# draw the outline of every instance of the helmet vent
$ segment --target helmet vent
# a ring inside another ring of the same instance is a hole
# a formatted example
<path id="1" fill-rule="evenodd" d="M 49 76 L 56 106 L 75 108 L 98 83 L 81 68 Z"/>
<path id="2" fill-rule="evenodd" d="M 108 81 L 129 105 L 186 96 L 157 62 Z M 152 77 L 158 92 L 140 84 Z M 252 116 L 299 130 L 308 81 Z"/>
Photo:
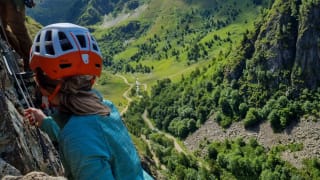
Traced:
<path id="1" fill-rule="evenodd" d="M 98 51 L 97 45 L 95 44 L 93 44 L 93 49 L 96 51 Z"/>
<path id="2" fill-rule="evenodd" d="M 63 69 L 71 67 L 72 66 L 69 62 L 69 64 L 61 64 L 59 65 L 61 69 Z"/>
<path id="3" fill-rule="evenodd" d="M 45 41 L 52 41 L 52 31 L 50 30 L 48 30 L 45 35 Z"/>
<path id="4" fill-rule="evenodd" d="M 36 38 L 36 42 L 40 42 L 40 33 Z"/>
<path id="5" fill-rule="evenodd" d="M 37 45 L 35 47 L 35 52 L 40 53 L 40 47 L 41 46 Z"/>
<path id="6" fill-rule="evenodd" d="M 99 51 L 96 41 L 93 36 L 91 36 L 92 46 L 93 50 L 97 51 L 98 53 Z"/>
<path id="7" fill-rule="evenodd" d="M 55 53 L 54 49 L 52 45 L 53 44 L 50 44 L 45 46 L 47 54 L 54 55 Z"/>
<path id="8" fill-rule="evenodd" d="M 86 40 L 84 35 L 76 35 L 78 41 L 81 47 L 82 48 L 86 48 Z"/>
<path id="9" fill-rule="evenodd" d="M 69 40 L 68 39 L 64 32 L 58 32 L 59 42 L 60 40 L 60 45 L 62 50 L 65 51 L 72 49 L 73 49 L 73 47 Z"/>

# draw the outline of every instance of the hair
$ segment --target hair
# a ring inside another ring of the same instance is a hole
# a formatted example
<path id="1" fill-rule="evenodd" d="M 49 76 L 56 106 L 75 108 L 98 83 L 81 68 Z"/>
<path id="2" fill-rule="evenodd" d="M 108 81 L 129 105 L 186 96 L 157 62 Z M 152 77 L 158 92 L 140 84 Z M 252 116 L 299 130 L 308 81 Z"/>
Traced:
<path id="1" fill-rule="evenodd" d="M 92 91 L 92 81 L 95 77 L 91 75 L 78 75 L 69 77 L 59 80 L 54 80 L 45 75 L 44 71 L 38 70 L 36 72 L 36 76 L 39 86 L 45 89 L 49 92 L 52 93 L 57 85 L 60 83 L 62 84 L 59 92 L 57 95 L 60 99 L 59 107 L 59 111 L 69 114 L 80 115 L 90 115 L 94 114 L 105 115 L 110 115 L 110 108 L 103 104 L 102 98 L 99 97 L 96 93 Z"/>

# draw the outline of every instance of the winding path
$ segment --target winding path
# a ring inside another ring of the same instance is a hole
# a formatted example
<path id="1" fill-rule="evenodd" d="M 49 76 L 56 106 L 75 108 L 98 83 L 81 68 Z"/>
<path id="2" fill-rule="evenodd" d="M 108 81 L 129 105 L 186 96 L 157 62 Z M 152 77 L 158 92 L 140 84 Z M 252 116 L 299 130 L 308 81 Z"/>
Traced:
<path id="1" fill-rule="evenodd" d="M 155 128 L 148 117 L 147 116 L 147 111 L 145 110 L 142 116 L 143 119 L 150 129 L 155 131 L 166 136 L 168 138 L 172 140 L 173 140 L 175 149 L 180 153 L 188 154 L 186 152 L 180 145 L 176 139 L 176 138 L 169 134 L 159 130 L 160 129 Z"/>
<path id="2" fill-rule="evenodd" d="M 133 87 L 134 85 L 129 83 L 128 80 L 123 76 L 118 74 L 115 76 L 117 76 L 123 79 L 124 81 L 129 87 L 123 94 L 123 96 L 126 100 L 127 98 L 128 103 L 125 107 L 121 112 L 120 114 L 122 115 L 127 111 L 130 104 L 133 100 L 130 98 L 128 94 Z"/>
<path id="3" fill-rule="evenodd" d="M 148 114 L 146 108 L 144 112 L 141 116 L 142 117 L 144 121 L 150 129 L 155 131 L 166 136 L 168 138 L 174 141 L 174 148 L 180 153 L 189 154 L 178 142 L 176 138 L 169 134 L 162 131 L 161 131 L 155 127 L 154 126 L 148 117 Z M 128 90 L 125 91 L 123 95 L 123 97 L 127 99 L 128 101 L 128 103 L 126 107 L 121 111 L 121 115 L 123 115 L 127 110 L 130 104 L 133 100 L 130 98 L 128 94 L 130 90 L 134 87 L 134 84 L 128 82 L 128 80 L 123 76 L 118 74 L 115 76 L 117 76 L 123 79 L 125 83 L 129 86 Z M 152 158 L 155 162 L 157 167 L 161 167 L 161 169 L 165 169 L 167 168 L 163 165 L 161 163 L 159 159 L 153 151 L 151 147 L 150 139 L 149 141 L 145 136 L 146 135 L 142 135 L 141 137 L 147 144 L 151 152 L 152 156 Z M 203 163 L 204 162 L 198 161 L 199 165 L 208 169 L 208 166 Z M 147 88 L 147 84 L 145 83 L 144 83 L 140 85 L 143 85 L 145 89 L 146 92 Z"/>
<path id="4" fill-rule="evenodd" d="M 174 141 L 174 145 L 175 149 L 179 152 L 185 153 L 186 155 L 186 152 L 181 146 L 176 139 L 176 138 L 169 134 L 159 130 L 160 129 L 155 128 L 148 117 L 147 116 L 147 112 L 146 109 L 142 115 L 142 117 L 145 122 L 150 129 L 153 130 L 157 131 L 159 133 L 163 134 L 168 138 Z M 132 102 L 132 100 L 129 96 L 128 94 L 132 88 L 133 88 L 134 84 L 128 82 L 128 80 L 123 76 L 118 74 L 115 76 L 117 76 L 123 79 L 126 84 L 129 85 L 129 88 L 124 92 L 123 97 L 127 99 L 128 101 L 128 103 L 126 107 L 121 111 L 121 115 L 123 115 L 127 110 L 129 106 L 130 102 Z M 146 84 L 145 84 L 143 84 L 146 90 L 147 86 Z"/>
<path id="5" fill-rule="evenodd" d="M 132 98 L 130 98 L 128 94 L 131 89 L 132 89 L 134 85 L 129 83 L 127 79 L 123 76 L 118 74 L 115 76 L 117 76 L 123 79 L 124 81 L 129 87 L 123 94 L 123 96 L 128 102 L 127 106 L 121 111 L 121 115 L 122 115 L 127 111 L 130 104 L 133 101 Z M 156 155 L 154 151 L 152 149 L 151 145 L 150 140 L 147 139 L 145 135 L 141 135 L 141 137 L 147 144 L 149 148 L 152 155 L 152 159 L 154 160 L 157 167 L 161 167 L 161 169 L 165 170 L 166 168 L 165 166 L 161 164 L 159 159 Z M 145 84 L 143 84 L 146 91 L 147 85 Z M 150 120 L 149 122 L 151 123 Z"/>

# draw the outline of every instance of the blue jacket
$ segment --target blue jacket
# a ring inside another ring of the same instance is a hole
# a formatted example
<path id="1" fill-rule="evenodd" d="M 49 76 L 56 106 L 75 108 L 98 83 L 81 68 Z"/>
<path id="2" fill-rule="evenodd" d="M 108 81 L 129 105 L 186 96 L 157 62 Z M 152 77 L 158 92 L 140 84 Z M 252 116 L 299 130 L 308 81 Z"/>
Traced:
<path id="1" fill-rule="evenodd" d="M 105 105 L 110 107 L 111 111 L 110 116 L 91 115 L 81 116 L 71 116 L 66 124 L 61 130 L 55 121 L 50 116 L 44 119 L 41 129 L 45 131 L 53 141 L 59 142 L 59 150 L 62 162 L 68 179 L 85 180 L 92 179 L 107 180 L 111 179 L 128 180 L 132 180 L 153 179 L 142 169 L 139 157 L 129 135 L 127 130 L 122 121 L 119 113 L 115 106 L 109 101 L 104 101 Z"/>

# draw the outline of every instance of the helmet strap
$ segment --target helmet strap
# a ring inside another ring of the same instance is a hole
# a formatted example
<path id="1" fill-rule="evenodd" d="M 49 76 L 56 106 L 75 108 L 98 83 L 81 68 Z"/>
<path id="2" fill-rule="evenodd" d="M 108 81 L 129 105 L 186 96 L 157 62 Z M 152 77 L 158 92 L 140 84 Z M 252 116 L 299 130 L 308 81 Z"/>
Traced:
<path id="1" fill-rule="evenodd" d="M 62 85 L 62 82 L 60 82 L 55 88 L 55 89 L 52 94 L 48 97 L 48 101 L 51 102 L 56 96 L 60 90 Z"/>
<path id="2" fill-rule="evenodd" d="M 96 76 L 94 76 L 91 80 L 91 86 L 93 86 L 95 82 L 96 78 Z"/>

